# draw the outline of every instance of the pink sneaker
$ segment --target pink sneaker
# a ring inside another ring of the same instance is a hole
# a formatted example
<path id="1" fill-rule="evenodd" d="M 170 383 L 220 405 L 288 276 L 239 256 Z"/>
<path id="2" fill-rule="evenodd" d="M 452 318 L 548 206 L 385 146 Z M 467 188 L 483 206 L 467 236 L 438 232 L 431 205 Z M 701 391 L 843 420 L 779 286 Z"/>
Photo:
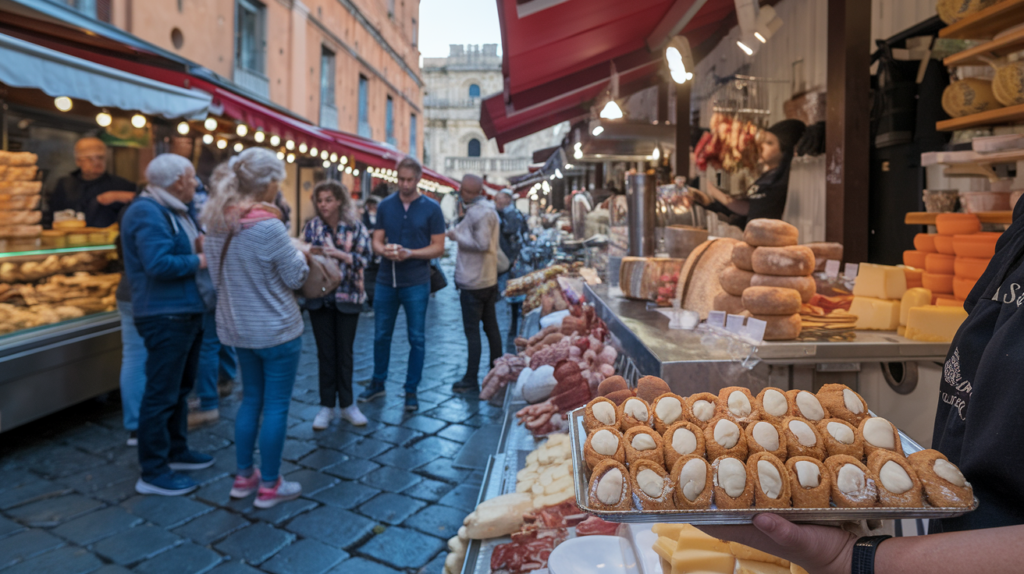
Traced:
<path id="1" fill-rule="evenodd" d="M 268 488 L 260 486 L 258 494 L 253 503 L 255 507 L 263 509 L 270 508 L 281 502 L 292 500 L 298 498 L 302 492 L 302 487 L 298 482 L 286 481 L 279 477 L 277 482 L 274 487 Z"/>
<path id="2" fill-rule="evenodd" d="M 240 475 L 236 475 L 230 494 L 230 498 L 244 498 L 249 496 L 258 490 L 261 478 L 259 469 L 254 469 L 253 474 L 249 477 L 245 477 Z"/>

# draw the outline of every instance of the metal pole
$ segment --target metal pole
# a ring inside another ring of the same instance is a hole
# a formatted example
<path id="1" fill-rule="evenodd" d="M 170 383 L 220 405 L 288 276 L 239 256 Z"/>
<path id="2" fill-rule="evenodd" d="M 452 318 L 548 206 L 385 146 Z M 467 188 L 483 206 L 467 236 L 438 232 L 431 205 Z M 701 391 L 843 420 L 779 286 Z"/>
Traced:
<path id="1" fill-rule="evenodd" d="M 626 184 L 627 206 L 627 218 L 629 245 L 628 251 L 630 256 L 650 257 L 654 255 L 655 247 L 654 227 L 655 223 L 655 196 L 653 186 L 654 180 L 642 172 L 627 177 Z"/>
<path id="2" fill-rule="evenodd" d="M 7 118 L 8 104 L 4 101 L 0 99 L 0 148 L 4 151 L 9 151 L 9 138 Z"/>

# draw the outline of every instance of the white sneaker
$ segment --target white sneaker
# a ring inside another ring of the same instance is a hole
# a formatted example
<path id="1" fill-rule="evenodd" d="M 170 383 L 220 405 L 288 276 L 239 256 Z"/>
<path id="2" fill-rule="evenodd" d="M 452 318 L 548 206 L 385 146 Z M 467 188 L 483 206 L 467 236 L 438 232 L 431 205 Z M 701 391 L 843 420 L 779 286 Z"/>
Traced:
<path id="1" fill-rule="evenodd" d="M 348 407 L 341 409 L 340 415 L 343 420 L 345 420 L 354 426 L 365 426 L 368 422 L 368 420 L 359 409 L 357 405 L 354 403 Z"/>
<path id="2" fill-rule="evenodd" d="M 329 407 L 322 407 L 315 417 L 312 426 L 314 430 L 324 430 L 328 428 L 333 417 L 333 409 Z"/>
<path id="3" fill-rule="evenodd" d="M 252 505 L 261 509 L 270 508 L 281 502 L 293 500 L 299 497 L 302 492 L 302 487 L 298 482 L 286 481 L 279 477 L 275 486 L 271 488 L 259 487 L 257 496 Z"/>

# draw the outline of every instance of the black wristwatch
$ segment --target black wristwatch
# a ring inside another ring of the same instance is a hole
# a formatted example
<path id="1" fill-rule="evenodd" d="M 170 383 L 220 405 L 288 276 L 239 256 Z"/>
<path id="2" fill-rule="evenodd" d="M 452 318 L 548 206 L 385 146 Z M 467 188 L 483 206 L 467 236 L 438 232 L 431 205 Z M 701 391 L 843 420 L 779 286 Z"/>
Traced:
<path id="1" fill-rule="evenodd" d="M 887 535 L 864 537 L 857 540 L 854 546 L 852 560 L 851 574 L 874 574 L 874 563 L 877 547 L 884 541 L 892 537 Z"/>

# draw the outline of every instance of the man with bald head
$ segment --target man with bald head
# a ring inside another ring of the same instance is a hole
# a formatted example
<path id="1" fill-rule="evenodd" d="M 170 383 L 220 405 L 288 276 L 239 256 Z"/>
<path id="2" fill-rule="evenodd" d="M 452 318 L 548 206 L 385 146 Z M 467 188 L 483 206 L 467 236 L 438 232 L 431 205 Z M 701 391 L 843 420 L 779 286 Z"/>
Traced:
<path id="1" fill-rule="evenodd" d="M 464 329 L 468 348 L 467 368 L 464 377 L 451 388 L 456 393 L 479 393 L 479 371 L 481 356 L 480 325 L 482 321 L 489 346 L 491 368 L 501 355 L 501 339 L 496 316 L 495 305 L 498 300 L 497 257 L 500 223 L 494 204 L 483 196 L 483 180 L 475 175 L 465 175 L 461 183 L 460 194 L 464 217 L 454 228 L 448 231 L 446 235 L 458 244 L 455 275 L 455 286 L 459 289 Z"/>
<path id="2" fill-rule="evenodd" d="M 136 184 L 107 172 L 107 145 L 98 138 L 88 137 L 78 140 L 74 147 L 75 162 L 79 169 L 58 180 L 55 188 L 47 199 L 43 222 L 48 228 L 52 221 L 54 212 L 70 209 L 85 213 L 86 223 L 89 227 L 107 227 L 117 222 L 119 213 L 135 196 Z"/>

